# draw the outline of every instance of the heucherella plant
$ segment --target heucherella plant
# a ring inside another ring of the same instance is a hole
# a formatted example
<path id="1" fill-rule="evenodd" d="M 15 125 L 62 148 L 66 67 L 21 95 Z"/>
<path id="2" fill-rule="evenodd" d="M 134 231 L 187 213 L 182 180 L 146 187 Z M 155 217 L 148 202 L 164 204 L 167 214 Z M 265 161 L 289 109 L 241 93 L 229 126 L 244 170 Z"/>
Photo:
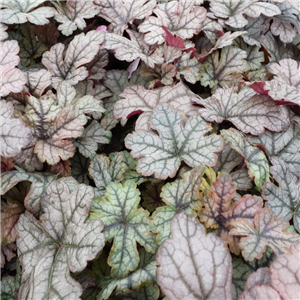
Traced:
<path id="1" fill-rule="evenodd" d="M 0 4 L 0 80 L 1 230 L 1 299 L 20 300 L 53 299 L 76 300 L 129 299 L 152 300 L 211 300 L 300 299 L 300 3 L 294 0 L 52 0 L 3 0 Z"/>

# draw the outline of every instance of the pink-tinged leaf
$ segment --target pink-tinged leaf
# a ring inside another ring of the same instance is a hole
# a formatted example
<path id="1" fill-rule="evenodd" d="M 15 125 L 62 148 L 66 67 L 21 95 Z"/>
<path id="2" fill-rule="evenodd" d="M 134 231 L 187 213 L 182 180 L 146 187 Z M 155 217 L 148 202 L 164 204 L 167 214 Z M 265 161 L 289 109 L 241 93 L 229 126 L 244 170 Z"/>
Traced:
<path id="1" fill-rule="evenodd" d="M 148 16 L 152 14 L 153 9 L 156 5 L 156 0 L 136 0 L 132 1 L 124 0 L 94 0 L 95 5 L 99 7 L 100 11 L 98 15 L 108 21 L 110 24 L 108 27 L 109 31 L 122 36 L 124 29 L 128 28 L 128 24 L 132 24 L 135 19 L 143 19 Z"/>
<path id="2" fill-rule="evenodd" d="M 19 217 L 25 210 L 22 199 L 7 199 L 7 202 L 1 202 L 1 244 L 2 246 L 15 241 L 17 237 L 17 231 L 16 227 Z"/>
<path id="3" fill-rule="evenodd" d="M 121 99 L 117 101 L 114 107 L 114 115 L 116 119 L 121 119 L 121 125 L 125 125 L 130 115 L 134 112 L 139 111 L 143 112 L 139 117 L 136 124 L 135 130 L 149 130 L 149 120 L 154 109 L 160 104 L 167 103 L 173 107 L 185 112 L 188 115 L 192 115 L 196 113 L 196 108 L 192 103 L 198 99 L 198 96 L 189 89 L 181 82 L 172 87 L 165 87 L 149 90 L 145 89 L 143 86 L 131 86 L 126 88 L 119 96 Z"/>
<path id="4" fill-rule="evenodd" d="M 20 70 L 14 67 L 19 64 L 20 60 L 19 56 L 17 54 L 19 53 L 20 49 L 17 41 L 10 41 L 0 42 L 0 52 L 1 54 L 0 59 L 1 79 L 1 83 L 0 96 L 3 97 L 7 95 L 11 92 L 17 93 L 22 91 L 23 87 L 26 82 L 26 77 L 24 73 Z M 2 12 L 4 10 L 0 10 Z"/>
<path id="5" fill-rule="evenodd" d="M 217 157 L 215 153 L 221 151 L 224 146 L 223 139 L 219 136 L 214 134 L 206 136 L 205 134 L 211 130 L 211 126 L 204 121 L 201 117 L 197 116 L 187 118 L 182 111 L 177 111 L 167 104 L 163 104 L 154 109 L 150 122 L 151 128 L 159 133 L 149 132 L 144 130 L 140 130 L 128 135 L 125 140 L 126 147 L 132 149 L 131 155 L 135 158 L 138 158 L 137 171 L 145 176 L 149 176 L 153 174 L 157 179 L 165 179 L 169 177 L 174 177 L 180 166 L 181 161 L 183 161 L 192 167 L 203 165 L 211 166 L 215 165 Z"/>
<path id="6" fill-rule="evenodd" d="M 254 223 L 252 223 L 247 220 L 233 221 L 232 224 L 233 228 L 229 233 L 233 235 L 242 236 L 239 245 L 242 250 L 242 255 L 247 261 L 251 261 L 254 259 L 260 259 L 266 250 L 266 246 L 269 246 L 277 254 L 287 253 L 292 243 L 299 240 L 299 235 L 291 232 L 284 232 L 283 230 L 287 228 L 289 224 L 286 220 L 277 218 L 277 216 L 272 212 L 270 208 L 264 208 L 257 212 L 254 218 Z"/>
<path id="7" fill-rule="evenodd" d="M 206 108 L 200 108 L 199 111 L 201 116 L 206 120 L 210 122 L 214 121 L 220 123 L 226 120 L 231 122 L 244 133 L 249 133 L 253 135 L 258 135 L 263 133 L 265 129 L 278 132 L 285 130 L 289 127 L 290 123 L 287 109 L 281 106 L 277 106 L 275 102 L 270 97 L 256 94 L 253 90 L 247 87 L 245 87 L 237 93 L 234 88 L 228 89 L 219 89 L 210 97 L 206 99 L 197 100 L 197 103 L 202 105 Z"/>
<path id="8" fill-rule="evenodd" d="M 259 94 L 264 95 L 268 95 L 269 93 L 270 92 L 265 89 L 265 82 L 263 81 L 257 81 L 253 83 L 248 86 L 250 87 Z"/>
<path id="9" fill-rule="evenodd" d="M 105 33 L 105 40 L 103 46 L 106 49 L 115 51 L 115 57 L 120 60 L 125 61 L 131 62 L 138 58 L 140 58 L 148 67 L 154 68 L 155 64 L 160 64 L 163 62 L 163 58 L 153 53 L 154 48 L 146 44 L 144 40 L 144 34 L 127 29 L 126 31 L 130 37 L 130 39 L 113 33 Z"/>
<path id="10" fill-rule="evenodd" d="M 12 258 L 16 257 L 16 253 L 17 247 L 15 243 L 11 243 L 4 246 L 1 246 L 1 268 L 4 268 L 6 261 L 9 262 L 10 262 Z M 3 279 L 1 283 L 3 284 Z"/>
<path id="11" fill-rule="evenodd" d="M 270 17 L 275 15 L 279 15 L 281 12 L 279 8 L 275 5 L 270 3 L 259 2 L 258 0 L 250 0 L 246 1 L 242 0 L 236 0 L 228 3 L 227 0 L 215 0 L 210 2 L 210 8 L 212 12 L 213 12 L 215 16 L 220 18 L 225 19 L 225 24 L 235 28 L 241 28 L 248 24 L 248 20 L 244 16 L 244 14 L 252 18 L 257 18 L 262 14 Z"/>
<path id="12" fill-rule="evenodd" d="M 102 249 L 105 243 L 104 235 L 102 232 L 104 224 L 100 221 L 92 221 L 86 222 L 94 194 L 94 192 L 92 188 L 83 184 L 79 185 L 72 191 L 66 182 L 61 180 L 51 183 L 48 187 L 41 202 L 43 213 L 38 220 L 31 214 L 27 211 L 20 217 L 17 228 L 19 236 L 17 242 L 20 262 L 22 266 L 22 279 L 19 294 L 19 299 L 51 299 L 58 297 L 62 299 L 79 299 L 82 292 L 82 288 L 80 284 L 71 277 L 70 272 L 78 272 L 83 270 L 86 266 L 88 261 L 94 259 Z"/>
<path id="13" fill-rule="evenodd" d="M 168 30 L 165 26 L 162 26 L 162 27 L 165 32 L 164 37 L 166 41 L 169 46 L 174 46 L 172 47 L 184 49 L 185 48 L 185 44 L 184 40 L 180 37 L 178 36 L 176 37 L 170 32 Z"/>
<path id="14" fill-rule="evenodd" d="M 100 47 L 99 45 L 104 41 L 104 32 L 93 30 L 95 31 L 89 31 L 86 35 L 83 33 L 75 36 L 73 40 L 70 43 L 67 49 L 65 49 L 65 45 L 58 43 L 51 47 L 51 49 L 43 54 L 42 62 L 51 73 L 52 77 L 52 85 L 56 88 L 60 82 L 65 81 L 69 82 L 72 86 L 83 80 L 88 76 L 88 71 L 84 65 L 92 61 L 99 51 Z"/>
<path id="15" fill-rule="evenodd" d="M 167 296 L 169 300 L 181 299 L 185 300 L 196 299 L 232 299 L 231 288 L 231 281 L 232 269 L 231 258 L 228 251 L 224 245 L 222 240 L 211 233 L 206 234 L 204 226 L 199 223 L 193 216 L 181 213 L 175 216 L 172 221 L 171 226 L 172 238 L 167 240 L 159 247 L 156 258 L 159 265 L 157 272 L 157 281 L 163 292 Z"/>
<path id="16" fill-rule="evenodd" d="M 247 290 L 240 296 L 239 300 L 254 300 L 258 299 L 269 300 L 280 300 L 282 299 L 275 289 L 269 286 L 263 286 L 255 286 L 249 290 Z"/>
<path id="17" fill-rule="evenodd" d="M 299 258 L 300 248 L 300 242 L 298 241 L 292 245 L 289 253 L 278 256 L 275 261 L 271 264 L 270 268 L 271 274 L 271 282 L 273 287 L 277 290 L 280 295 L 282 299 L 286 300 L 293 299 L 299 299 L 300 293 L 300 274 L 299 270 L 300 266 Z"/>
<path id="18" fill-rule="evenodd" d="M 282 59 L 278 63 L 274 63 L 270 65 L 269 70 L 275 75 L 274 79 L 270 81 L 266 81 L 265 89 L 269 91 L 269 96 L 273 98 L 274 100 L 278 101 L 283 100 L 286 102 L 290 102 L 295 104 L 300 105 L 299 95 L 300 91 L 300 63 L 292 59 Z"/>
<path id="19" fill-rule="evenodd" d="M 85 19 L 89 19 L 94 17 L 100 12 L 100 8 L 95 5 L 92 1 L 76 0 L 77 1 L 70 0 L 65 1 L 53 2 L 56 9 L 54 17 L 57 22 L 63 23 L 57 27 L 64 35 L 68 36 L 72 34 L 77 28 L 83 30 L 86 26 Z"/>
<path id="20" fill-rule="evenodd" d="M 273 177 L 277 182 L 279 186 L 278 186 L 271 182 L 268 182 L 263 185 L 262 192 L 262 196 L 267 202 L 266 206 L 270 207 L 275 213 L 279 218 L 282 218 L 288 221 L 293 218 L 293 223 L 297 231 L 300 232 L 300 183 L 297 183 L 298 179 L 299 178 L 295 178 L 286 165 L 283 160 L 277 157 L 272 157 L 272 166 L 270 170 Z"/>
<path id="21" fill-rule="evenodd" d="M 246 290 L 250 289 L 256 285 L 260 285 L 271 286 L 271 273 L 269 268 L 265 267 L 261 268 L 260 267 L 257 271 L 252 273 L 248 278 L 245 286 L 245 290 Z"/>
<path id="22" fill-rule="evenodd" d="M 46 1 L 44 0 L 10 0 L 8 1 L 2 1 L 1 5 L 0 16 L 0 22 L 8 24 L 22 24 L 28 22 L 38 25 L 48 24 L 49 22 L 48 18 L 54 17 L 55 10 L 52 7 L 46 6 L 35 8 Z"/>
<path id="23" fill-rule="evenodd" d="M 203 188 L 204 192 L 204 209 L 199 213 L 201 222 L 203 222 L 206 227 L 217 228 L 216 235 L 221 237 L 225 244 L 229 244 L 230 251 L 237 255 L 240 253 L 239 242 L 239 238 L 229 235 L 229 232 L 232 227 L 232 222 L 236 222 L 239 220 L 247 220 L 252 223 L 256 212 L 261 208 L 262 208 L 263 202 L 260 197 L 249 195 L 245 195 L 231 205 L 232 201 L 236 193 L 236 189 L 230 176 L 226 173 L 222 173 L 218 176 L 217 180 L 210 185 L 206 184 Z"/>
<path id="24" fill-rule="evenodd" d="M 199 6 L 195 6 L 195 0 L 180 0 L 178 1 L 171 1 L 167 3 L 159 4 L 157 6 L 153 11 L 156 17 L 152 16 L 146 18 L 144 22 L 139 26 L 139 31 L 145 33 L 145 40 L 148 44 L 152 45 L 156 43 L 161 45 L 164 41 L 164 36 L 165 32 L 163 26 L 171 33 L 184 39 L 190 38 L 195 34 L 197 34 L 201 31 L 203 23 L 206 18 L 206 12 L 205 8 Z"/>
<path id="25" fill-rule="evenodd" d="M 32 136 L 29 128 L 25 126 L 25 123 L 20 119 L 11 118 L 14 112 L 14 108 L 11 102 L 7 102 L 4 100 L 0 100 L 0 124 L 1 128 L 0 139 L 1 148 L 0 149 L 0 155 L 6 158 L 14 157 L 20 153 L 22 149 L 26 147 L 30 143 Z"/>

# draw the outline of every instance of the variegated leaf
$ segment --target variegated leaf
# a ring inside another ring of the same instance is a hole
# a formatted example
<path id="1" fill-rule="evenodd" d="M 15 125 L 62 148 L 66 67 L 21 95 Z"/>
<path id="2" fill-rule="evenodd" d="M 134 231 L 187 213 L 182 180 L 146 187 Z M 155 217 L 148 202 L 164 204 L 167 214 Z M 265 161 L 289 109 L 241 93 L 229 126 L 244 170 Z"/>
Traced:
<path id="1" fill-rule="evenodd" d="M 158 134 L 141 130 L 128 135 L 125 140 L 126 147 L 132 149 L 131 155 L 135 158 L 139 158 L 136 171 L 146 176 L 154 174 L 155 178 L 161 179 L 165 179 L 169 177 L 174 177 L 182 161 L 193 167 L 204 165 L 211 166 L 215 165 L 217 157 L 215 153 L 220 151 L 224 148 L 223 139 L 214 134 L 203 137 L 212 128 L 203 119 L 197 116 L 185 118 L 183 113 L 175 110 L 166 103 L 157 107 L 153 112 L 151 119 L 151 128 L 157 131 Z"/>
<path id="2" fill-rule="evenodd" d="M 139 259 L 137 248 L 137 242 L 145 248 L 149 252 L 154 253 L 156 249 L 155 237 L 149 232 L 149 212 L 143 209 L 138 207 L 140 200 L 140 193 L 136 188 L 136 184 L 129 180 L 122 184 L 112 182 L 108 184 L 104 198 L 96 197 L 91 208 L 90 218 L 104 221 L 104 232 L 106 240 L 112 239 L 114 240 L 108 260 L 108 264 L 112 267 L 111 271 L 112 277 L 121 279 L 128 276 L 129 272 L 134 270 L 138 267 Z"/>

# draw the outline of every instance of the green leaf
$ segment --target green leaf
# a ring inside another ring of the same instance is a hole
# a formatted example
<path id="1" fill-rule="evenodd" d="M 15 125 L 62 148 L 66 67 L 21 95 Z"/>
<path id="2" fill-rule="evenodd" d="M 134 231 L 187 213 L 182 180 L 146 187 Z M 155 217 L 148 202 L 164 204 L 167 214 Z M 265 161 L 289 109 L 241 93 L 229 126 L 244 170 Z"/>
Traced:
<path id="1" fill-rule="evenodd" d="M 105 242 L 103 233 L 101 233 L 104 224 L 98 220 L 86 222 L 94 193 L 92 188 L 82 184 L 78 186 L 72 193 L 67 184 L 63 182 L 52 182 L 48 187 L 41 204 L 44 212 L 38 220 L 31 214 L 27 211 L 19 218 L 18 229 L 19 236 L 17 243 L 19 253 L 19 257 L 22 267 L 22 283 L 19 293 L 19 299 L 52 299 L 56 298 L 63 299 L 78 299 L 82 292 L 82 286 L 71 277 L 70 272 L 75 272 L 82 271 L 86 266 L 88 260 L 93 260 L 103 247 Z"/>
<path id="2" fill-rule="evenodd" d="M 255 183 L 258 189 L 260 190 L 262 186 L 265 182 L 269 181 L 269 164 L 267 159 L 264 153 L 259 148 L 251 146 L 245 138 L 242 133 L 237 130 L 231 128 L 227 130 L 221 130 L 221 134 L 225 139 L 226 141 L 230 143 L 231 147 L 241 155 L 244 157 L 246 165 L 247 165 L 249 174 L 251 178 L 254 178 Z"/>
<path id="3" fill-rule="evenodd" d="M 142 247 L 139 251 L 140 261 L 137 269 L 129 274 L 128 276 L 122 279 L 117 279 L 110 277 L 106 277 L 100 278 L 99 282 L 102 289 L 98 296 L 99 299 L 110 299 L 110 295 L 114 292 L 114 293 L 118 293 L 122 292 L 127 289 L 134 290 L 138 288 L 140 284 L 146 281 L 156 283 L 156 263 L 155 254 L 147 253 Z M 106 263 L 106 260 L 104 261 L 101 266 Z M 94 270 L 94 264 L 93 267 Z"/>
<path id="4" fill-rule="evenodd" d="M 123 278 L 138 267 L 139 259 L 139 255 L 137 249 L 137 242 L 145 248 L 149 252 L 154 253 L 156 250 L 155 237 L 149 231 L 149 212 L 141 208 L 137 208 L 140 202 L 140 193 L 136 188 L 136 184 L 132 181 L 125 181 L 123 185 L 119 183 L 111 182 L 107 185 L 105 198 L 95 197 L 91 210 L 90 219 L 99 219 L 103 221 L 105 226 L 104 231 L 106 240 L 113 239 L 113 245 L 109 256 L 108 263 L 112 268 L 111 273 L 114 278 Z"/>
<path id="5" fill-rule="evenodd" d="M 151 216 L 151 231 L 157 233 L 158 233 L 156 239 L 158 244 L 160 244 L 171 235 L 171 230 L 170 225 L 173 217 L 177 214 L 183 212 L 196 215 L 196 211 L 200 209 L 201 206 L 200 201 L 200 186 L 202 182 L 202 177 L 206 168 L 202 166 L 194 168 L 193 170 L 187 172 L 183 175 L 183 179 L 179 179 L 171 183 L 167 183 L 162 187 L 161 198 L 168 205 L 166 206 L 158 207 Z"/>
<path id="6" fill-rule="evenodd" d="M 10 276 L 6 276 L 2 278 L 1 283 L 1 299 L 4 300 L 17 300 L 17 288 L 16 281 L 15 277 Z"/>
<path id="7" fill-rule="evenodd" d="M 171 106 L 164 104 L 154 109 L 151 119 L 151 127 L 158 132 L 158 136 L 157 133 L 140 130 L 128 135 L 125 140 L 126 147 L 132 149 L 131 154 L 134 158 L 138 158 L 137 171 L 145 176 L 149 176 L 153 174 L 158 179 L 164 179 L 175 176 L 179 168 L 182 160 L 192 167 L 203 165 L 211 166 L 215 165 L 217 157 L 215 153 L 221 151 L 223 147 L 223 139 L 219 136 L 212 134 L 207 136 L 206 134 L 213 128 L 197 115 L 186 119 L 183 112 L 174 110 Z"/>

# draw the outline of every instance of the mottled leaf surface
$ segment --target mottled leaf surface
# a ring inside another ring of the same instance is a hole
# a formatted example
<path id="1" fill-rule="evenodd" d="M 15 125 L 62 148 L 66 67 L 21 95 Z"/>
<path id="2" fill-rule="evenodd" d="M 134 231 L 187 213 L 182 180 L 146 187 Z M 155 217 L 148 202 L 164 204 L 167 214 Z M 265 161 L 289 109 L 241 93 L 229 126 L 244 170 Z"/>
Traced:
<path id="1" fill-rule="evenodd" d="M 214 121 L 220 123 L 226 120 L 231 122 L 240 130 L 245 133 L 249 133 L 253 135 L 258 135 L 263 133 L 265 129 L 278 132 L 287 129 L 289 126 L 289 119 L 288 112 L 283 106 L 277 106 L 275 102 L 268 96 L 258 94 L 249 88 L 245 88 L 238 92 L 236 92 L 234 88 L 230 89 L 218 89 L 210 98 L 198 100 L 197 102 L 205 107 L 200 109 L 199 110 L 201 116 L 206 120 L 210 122 Z"/>
<path id="2" fill-rule="evenodd" d="M 231 290 L 231 281 L 232 269 L 231 258 L 221 239 L 212 233 L 206 234 L 204 226 L 199 223 L 193 216 L 182 213 L 174 217 L 171 224 L 172 238 L 167 240 L 159 247 L 156 258 L 159 265 L 157 271 L 157 281 L 163 292 L 169 300 L 182 299 L 225 299 L 232 299 Z"/>
<path id="3" fill-rule="evenodd" d="M 112 267 L 111 272 L 112 276 L 120 279 L 128 276 L 129 272 L 134 270 L 138 267 L 139 259 L 137 248 L 137 242 L 145 248 L 149 252 L 155 253 L 156 249 L 155 237 L 149 232 L 149 212 L 143 209 L 138 207 L 140 200 L 140 193 L 136 188 L 136 184 L 132 181 L 128 180 L 123 184 L 111 182 L 107 185 L 106 190 L 105 197 L 102 198 L 98 197 L 94 199 L 93 204 L 91 208 L 90 219 L 95 219 L 102 220 L 104 224 L 104 232 L 106 240 L 114 239 L 113 245 L 108 260 L 108 264 Z"/>
<path id="4" fill-rule="evenodd" d="M 242 250 L 242 255 L 247 261 L 251 261 L 255 258 L 260 259 L 266 250 L 266 246 L 268 246 L 277 254 L 287 253 L 293 242 L 299 240 L 299 234 L 282 231 L 290 225 L 286 220 L 278 218 L 271 210 L 270 208 L 264 208 L 257 212 L 254 218 L 254 222 L 252 223 L 247 220 L 232 222 L 233 228 L 230 232 L 230 234 L 235 235 L 242 236 L 239 246 Z"/>
<path id="5" fill-rule="evenodd" d="M 245 138 L 242 133 L 232 128 L 227 130 L 221 130 L 221 133 L 225 140 L 230 143 L 231 147 L 240 154 L 240 155 L 244 157 L 248 170 L 250 177 L 254 179 L 256 185 L 260 190 L 263 183 L 269 181 L 269 164 L 267 159 L 263 151 L 256 147 L 251 146 L 251 145 Z"/>
<path id="6" fill-rule="evenodd" d="M 28 212 L 21 216 L 18 225 L 18 229 L 19 237 L 17 241 L 19 252 L 19 256 L 23 271 L 22 276 L 22 283 L 19 293 L 19 298 L 26 299 L 24 298 L 40 299 L 45 298 L 78 299 L 82 292 L 82 287 L 70 276 L 70 272 L 77 272 L 83 270 L 86 266 L 88 260 L 94 259 L 104 245 L 104 236 L 101 232 L 103 228 L 103 223 L 97 220 L 88 222 L 84 222 L 88 216 L 89 210 L 94 194 L 92 188 L 84 185 L 80 185 L 71 193 L 67 184 L 62 182 L 52 182 L 48 187 L 42 202 L 42 208 L 44 212 L 38 221 Z"/>
<path id="7" fill-rule="evenodd" d="M 203 119 L 197 116 L 186 118 L 182 112 L 174 110 L 171 106 L 165 104 L 157 107 L 153 112 L 151 119 L 151 127 L 158 132 L 158 134 L 141 130 L 128 135 L 125 140 L 126 147 L 132 149 L 131 154 L 134 158 L 139 158 L 136 171 L 146 176 L 154 174 L 155 178 L 162 179 L 169 177 L 174 177 L 182 161 L 193 167 L 204 165 L 211 166 L 216 163 L 216 156 L 215 152 L 221 151 L 224 145 L 221 137 L 214 134 L 207 136 L 203 136 L 212 128 Z"/>

